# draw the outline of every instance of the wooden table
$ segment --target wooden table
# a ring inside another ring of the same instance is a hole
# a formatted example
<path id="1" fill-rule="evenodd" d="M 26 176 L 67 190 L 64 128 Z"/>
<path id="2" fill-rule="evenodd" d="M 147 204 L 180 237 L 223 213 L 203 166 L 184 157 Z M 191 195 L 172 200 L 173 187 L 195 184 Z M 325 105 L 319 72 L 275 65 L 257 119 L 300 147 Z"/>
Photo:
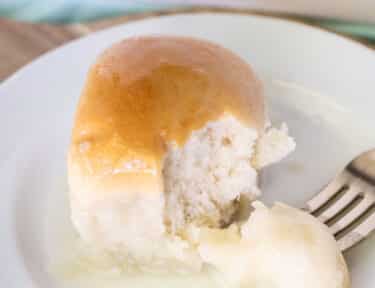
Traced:
<path id="1" fill-rule="evenodd" d="M 39 24 L 25 23 L 17 22 L 0 18 L 0 81 L 4 79 L 21 67 L 43 53 L 71 40 L 88 34 L 92 32 L 119 24 L 147 18 L 173 14 L 212 12 L 219 13 L 228 12 L 242 14 L 264 14 L 248 10 L 211 8 L 197 7 L 197 8 L 171 10 L 137 14 L 88 23 L 79 23 L 71 25 L 56 25 L 37 23 Z M 309 22 L 296 17 L 271 14 L 266 15 L 280 17 L 295 21 L 309 23 Z M 364 42 L 363 44 L 370 46 L 369 43 Z"/>

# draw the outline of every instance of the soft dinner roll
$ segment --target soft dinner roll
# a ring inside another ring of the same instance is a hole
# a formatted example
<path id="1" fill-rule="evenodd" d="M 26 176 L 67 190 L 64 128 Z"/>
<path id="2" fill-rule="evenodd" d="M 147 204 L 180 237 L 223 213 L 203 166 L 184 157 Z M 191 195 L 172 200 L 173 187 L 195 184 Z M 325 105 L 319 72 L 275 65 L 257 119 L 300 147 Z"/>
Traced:
<path id="1" fill-rule="evenodd" d="M 282 204 L 276 204 L 270 209 L 258 202 L 254 202 L 255 209 L 247 222 L 240 227 L 232 226 L 227 229 L 214 229 L 204 228 L 197 232 L 195 237 L 199 247 L 199 251 L 204 262 L 209 263 L 217 270 L 218 280 L 224 281 L 225 287 L 248 288 L 256 287 L 273 288 L 350 288 L 350 280 L 346 264 L 334 238 L 330 234 L 327 228 L 315 218 L 306 213 Z"/>
<path id="2" fill-rule="evenodd" d="M 268 124 L 261 84 L 247 63 L 229 51 L 214 44 L 189 38 L 169 37 L 140 37 L 128 39 L 114 45 L 103 53 L 90 69 L 77 110 L 68 160 L 68 170 L 72 219 L 75 227 L 83 239 L 99 247 L 125 255 L 127 260 L 140 266 L 158 266 L 171 261 L 200 270 L 202 261 L 195 244 L 190 241 L 190 230 L 201 227 L 220 229 L 235 221 L 241 201 L 253 201 L 260 193 L 256 183 L 259 168 L 281 159 L 294 149 L 295 143 L 287 134 L 287 129 L 284 124 L 280 129 L 273 128 Z"/>

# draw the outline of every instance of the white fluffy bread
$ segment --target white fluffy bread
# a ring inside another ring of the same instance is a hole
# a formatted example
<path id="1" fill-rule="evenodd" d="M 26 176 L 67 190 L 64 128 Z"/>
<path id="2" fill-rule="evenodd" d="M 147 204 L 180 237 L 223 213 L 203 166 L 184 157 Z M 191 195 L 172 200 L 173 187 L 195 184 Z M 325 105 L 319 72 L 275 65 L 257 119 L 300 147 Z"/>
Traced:
<path id="1" fill-rule="evenodd" d="M 220 270 L 222 266 L 209 258 L 208 245 L 200 247 L 193 235 L 202 229 L 209 228 L 219 233 L 227 230 L 221 229 L 234 221 L 239 209 L 241 199 L 254 200 L 260 192 L 257 186 L 257 172 L 264 166 L 280 160 L 295 148 L 294 141 L 288 136 L 286 126 L 278 130 L 267 125 L 261 84 L 248 65 L 229 51 L 214 44 L 186 38 L 168 37 L 140 37 L 126 40 L 108 49 L 91 69 L 79 103 L 68 160 L 71 211 L 73 224 L 83 239 L 95 246 L 125 257 L 126 261 L 141 268 L 170 267 L 179 267 L 198 270 L 206 263 L 211 263 Z M 238 232 L 229 237 L 242 237 Z"/>
<path id="2" fill-rule="evenodd" d="M 308 214 L 280 203 L 276 204 L 270 209 L 259 202 L 252 203 L 255 208 L 248 221 L 241 226 L 233 226 L 223 230 L 203 228 L 196 232 L 196 241 L 200 243 L 199 250 L 201 256 L 204 261 L 211 264 L 218 272 L 220 280 L 230 287 L 300 288 L 350 288 L 350 281 L 346 264 L 334 238 L 330 234 L 327 227 Z"/>

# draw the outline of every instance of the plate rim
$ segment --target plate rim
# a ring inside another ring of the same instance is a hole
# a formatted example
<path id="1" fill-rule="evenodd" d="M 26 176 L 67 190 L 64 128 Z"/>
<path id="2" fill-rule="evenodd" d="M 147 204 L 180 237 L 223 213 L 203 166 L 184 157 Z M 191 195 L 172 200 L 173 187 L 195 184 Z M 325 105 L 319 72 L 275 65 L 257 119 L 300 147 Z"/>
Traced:
<path id="1" fill-rule="evenodd" d="M 110 30 L 142 22 L 153 21 L 156 19 L 176 18 L 187 17 L 201 17 L 208 16 L 213 17 L 228 16 L 257 18 L 264 19 L 276 22 L 280 22 L 300 28 L 318 32 L 323 34 L 326 36 L 331 36 L 340 41 L 341 40 L 350 45 L 353 45 L 373 55 L 375 62 L 375 47 L 374 49 L 357 40 L 352 38 L 349 36 L 341 34 L 335 31 L 318 26 L 306 23 L 295 19 L 291 19 L 276 15 L 253 11 L 245 14 L 223 11 L 218 11 L 216 12 L 182 13 L 148 17 L 143 19 L 136 19 L 129 22 L 116 24 L 116 25 L 99 30 L 68 41 L 59 46 L 47 51 L 36 57 L 28 63 L 19 68 L 0 82 L 0 93 L 2 88 L 12 81 L 31 66 L 47 57 L 51 54 L 58 53 L 60 50 L 85 40 L 88 38 L 93 37 L 99 34 L 106 33 Z"/>

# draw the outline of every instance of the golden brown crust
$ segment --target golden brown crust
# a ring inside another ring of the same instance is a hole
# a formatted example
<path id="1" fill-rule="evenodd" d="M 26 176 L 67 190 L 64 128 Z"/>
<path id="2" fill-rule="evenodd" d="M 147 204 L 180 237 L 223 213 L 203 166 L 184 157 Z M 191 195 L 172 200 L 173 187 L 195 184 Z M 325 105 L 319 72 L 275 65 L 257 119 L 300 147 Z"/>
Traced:
<path id="1" fill-rule="evenodd" d="M 216 120 L 227 113 L 235 116 L 247 126 L 262 130 L 265 122 L 264 102 L 260 83 L 246 63 L 228 50 L 207 42 L 188 38 L 159 36 L 131 38 L 114 45 L 102 54 L 95 65 L 90 70 L 79 104 L 73 131 L 70 155 L 72 161 L 78 161 L 84 170 L 91 175 L 121 173 L 158 173 L 166 142 L 173 141 L 181 146 L 192 131 L 202 127 L 209 121 Z"/>

